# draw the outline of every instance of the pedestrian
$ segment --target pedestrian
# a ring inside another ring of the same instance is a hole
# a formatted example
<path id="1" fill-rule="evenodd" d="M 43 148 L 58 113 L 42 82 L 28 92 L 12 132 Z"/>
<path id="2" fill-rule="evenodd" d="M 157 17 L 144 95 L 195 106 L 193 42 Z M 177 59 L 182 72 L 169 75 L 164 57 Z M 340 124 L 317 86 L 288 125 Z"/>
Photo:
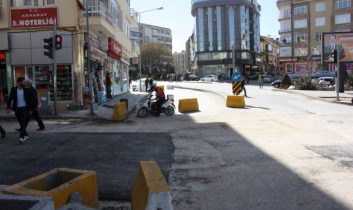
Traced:
<path id="1" fill-rule="evenodd" d="M 6 137 L 6 133 L 2 126 L 0 124 L 0 128 L 1 138 L 5 138 Z"/>
<path id="2" fill-rule="evenodd" d="M 261 75 L 259 75 L 258 82 L 260 90 L 261 89 L 263 89 L 263 76 Z"/>
<path id="3" fill-rule="evenodd" d="M 153 79 L 151 78 L 149 78 L 149 87 L 150 87 L 149 91 L 152 92 L 154 91 Z"/>
<path id="4" fill-rule="evenodd" d="M 244 92 L 244 96 L 247 97 L 248 97 L 247 94 L 245 86 L 245 81 L 243 78 L 241 81 L 240 87 L 241 85 L 241 87 Z"/>
<path id="5" fill-rule="evenodd" d="M 28 123 L 28 117 L 29 115 L 27 106 L 29 93 L 28 95 L 28 89 L 23 88 L 23 84 L 24 78 L 20 76 L 17 80 L 17 86 L 12 88 L 7 102 L 7 113 L 11 113 L 11 110 L 15 112 L 15 115 L 19 123 L 20 127 L 19 145 L 20 144 L 29 139 L 28 134 L 26 130 Z"/>
<path id="6" fill-rule="evenodd" d="M 107 72 L 106 75 L 105 86 L 106 84 L 106 90 L 107 98 L 111 99 L 112 97 L 111 92 L 111 88 L 112 82 L 111 77 L 109 72 Z"/>
<path id="7" fill-rule="evenodd" d="M 32 82 L 31 80 L 24 80 L 23 82 L 24 88 L 28 90 L 28 94 L 29 94 L 27 107 L 29 112 L 31 113 L 31 117 L 37 121 L 38 127 L 37 131 L 45 130 L 45 127 L 43 122 L 40 116 L 39 117 L 38 106 L 38 99 L 37 90 L 33 87 Z"/>
<path id="8" fill-rule="evenodd" d="M 145 81 L 145 89 L 147 93 L 148 91 L 149 78 L 146 78 Z"/>

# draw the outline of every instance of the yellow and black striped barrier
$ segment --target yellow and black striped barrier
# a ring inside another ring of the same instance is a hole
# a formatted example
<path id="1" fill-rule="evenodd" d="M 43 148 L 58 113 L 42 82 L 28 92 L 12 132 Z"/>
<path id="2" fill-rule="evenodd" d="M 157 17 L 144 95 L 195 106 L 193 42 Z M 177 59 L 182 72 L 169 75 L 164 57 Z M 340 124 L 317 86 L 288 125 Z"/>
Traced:
<path id="1" fill-rule="evenodd" d="M 239 95 L 242 90 L 241 83 L 242 82 L 233 81 L 232 84 L 232 91 L 234 95 Z"/>

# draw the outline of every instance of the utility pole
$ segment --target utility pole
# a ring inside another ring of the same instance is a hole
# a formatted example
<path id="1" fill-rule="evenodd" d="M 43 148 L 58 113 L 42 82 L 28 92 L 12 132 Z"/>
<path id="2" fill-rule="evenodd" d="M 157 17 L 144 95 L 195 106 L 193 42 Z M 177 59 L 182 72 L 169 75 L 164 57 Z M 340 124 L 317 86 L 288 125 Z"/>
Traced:
<path id="1" fill-rule="evenodd" d="M 336 42 L 335 49 L 336 55 L 333 56 L 336 56 L 337 61 L 336 68 L 337 73 L 336 76 L 337 74 L 336 81 L 336 85 L 337 101 L 341 100 L 339 99 L 340 85 L 340 55 L 338 47 L 338 45 Z"/>
<path id="2" fill-rule="evenodd" d="M 85 40 L 87 49 L 87 68 L 89 80 L 89 88 L 91 97 L 90 108 L 90 115 L 93 115 L 94 113 L 93 105 L 94 103 L 94 96 L 93 85 L 91 67 L 91 53 L 89 37 L 90 30 L 89 23 L 88 3 L 88 0 L 85 1 L 86 25 L 86 33 Z"/>
<path id="3" fill-rule="evenodd" d="M 57 115 L 57 70 L 56 53 L 56 49 L 55 45 L 56 41 L 55 39 L 57 32 L 57 28 L 56 24 L 54 25 L 53 34 L 52 44 L 53 48 L 53 77 L 54 99 L 54 115 Z"/>

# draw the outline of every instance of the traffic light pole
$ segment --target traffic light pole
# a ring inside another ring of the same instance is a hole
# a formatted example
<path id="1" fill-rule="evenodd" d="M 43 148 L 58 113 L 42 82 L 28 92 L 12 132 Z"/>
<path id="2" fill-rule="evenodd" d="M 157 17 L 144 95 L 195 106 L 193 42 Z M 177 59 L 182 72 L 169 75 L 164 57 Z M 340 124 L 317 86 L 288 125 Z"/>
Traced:
<path id="1" fill-rule="evenodd" d="M 337 101 L 341 100 L 339 99 L 340 79 L 340 54 L 338 49 L 338 45 L 336 43 L 335 47 L 337 55 L 336 55 L 337 60 L 336 73 L 337 71 L 336 76 L 336 85 Z"/>
<path id="2" fill-rule="evenodd" d="M 94 100 L 93 81 L 91 69 L 91 51 L 89 37 L 90 30 L 89 23 L 88 3 L 87 0 L 85 1 L 86 19 L 86 37 L 87 53 L 87 67 L 89 79 L 89 88 L 91 97 L 90 108 L 90 115 L 93 115 L 94 113 L 94 106 L 93 108 Z"/>

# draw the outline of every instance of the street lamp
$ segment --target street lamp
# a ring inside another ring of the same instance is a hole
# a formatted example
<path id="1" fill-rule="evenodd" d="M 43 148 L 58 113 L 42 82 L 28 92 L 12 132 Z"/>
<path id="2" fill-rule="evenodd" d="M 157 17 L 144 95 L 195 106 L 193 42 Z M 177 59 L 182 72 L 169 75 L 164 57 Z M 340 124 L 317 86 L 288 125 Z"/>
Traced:
<path id="1" fill-rule="evenodd" d="M 164 7 L 159 7 L 157 8 L 151 9 L 140 12 L 138 12 L 138 23 L 140 35 L 142 37 L 140 37 L 139 58 L 138 63 L 139 61 L 139 74 L 140 86 L 139 90 L 141 91 L 141 87 L 142 87 L 141 83 L 142 73 L 142 57 L 141 46 L 143 37 L 142 36 L 142 30 L 141 23 L 140 18 L 141 20 L 141 14 L 144 13 L 157 10 L 162 10 L 163 8 Z"/>

